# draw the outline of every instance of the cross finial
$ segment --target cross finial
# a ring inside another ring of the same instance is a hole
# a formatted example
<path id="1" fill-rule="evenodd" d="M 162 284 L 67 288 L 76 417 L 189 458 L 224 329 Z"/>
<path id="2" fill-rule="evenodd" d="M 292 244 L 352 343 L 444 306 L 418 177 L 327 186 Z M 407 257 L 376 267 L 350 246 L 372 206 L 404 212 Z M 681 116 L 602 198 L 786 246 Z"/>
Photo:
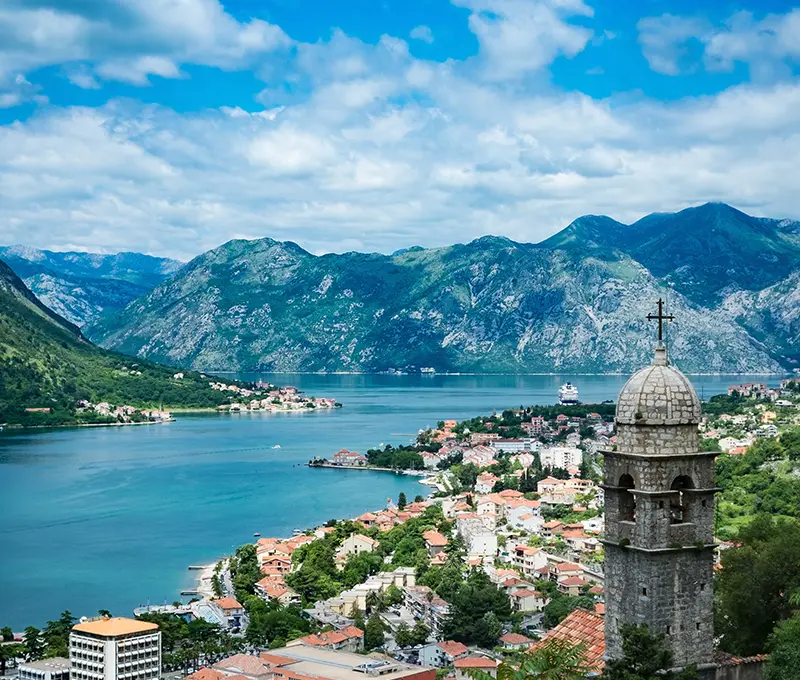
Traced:
<path id="1" fill-rule="evenodd" d="M 658 314 L 649 314 L 647 317 L 648 320 L 658 320 L 658 339 L 660 345 L 663 340 L 663 321 L 668 320 L 674 320 L 674 316 L 670 315 L 665 315 L 663 312 L 663 299 L 659 298 L 657 303 L 658 307 Z"/>

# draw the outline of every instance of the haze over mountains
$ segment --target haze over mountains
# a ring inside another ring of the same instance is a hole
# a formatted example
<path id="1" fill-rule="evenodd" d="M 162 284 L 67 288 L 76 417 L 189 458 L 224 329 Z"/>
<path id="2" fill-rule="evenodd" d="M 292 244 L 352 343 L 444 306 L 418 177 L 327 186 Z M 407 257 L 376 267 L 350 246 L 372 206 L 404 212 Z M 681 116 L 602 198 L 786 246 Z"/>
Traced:
<path id="1" fill-rule="evenodd" d="M 489 235 L 467 244 L 427 249 L 415 247 L 391 255 L 351 253 L 314 256 L 292 242 L 234 240 L 199 256 L 115 314 L 102 316 L 86 309 L 84 334 L 107 348 L 158 361 L 202 370 L 357 371 L 418 370 L 422 367 L 465 372 L 589 372 L 628 371 L 648 361 L 655 335 L 644 319 L 658 297 L 665 297 L 677 321 L 668 329 L 672 356 L 684 370 L 699 372 L 773 372 L 800 365 L 800 223 L 751 217 L 724 204 L 709 204 L 672 214 L 654 214 L 627 226 L 606 217 L 584 216 L 541 244 L 527 244 Z M 76 298 L 66 277 L 58 288 L 69 299 Z"/>

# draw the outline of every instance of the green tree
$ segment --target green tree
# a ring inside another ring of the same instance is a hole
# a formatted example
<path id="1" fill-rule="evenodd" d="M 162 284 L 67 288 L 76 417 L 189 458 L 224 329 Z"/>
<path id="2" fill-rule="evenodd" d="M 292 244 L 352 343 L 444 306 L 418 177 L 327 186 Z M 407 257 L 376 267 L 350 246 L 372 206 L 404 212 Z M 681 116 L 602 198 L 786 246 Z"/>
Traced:
<path id="1" fill-rule="evenodd" d="M 407 500 L 406 495 L 404 492 L 400 492 L 398 496 L 397 506 L 399 510 L 403 510 L 406 506 L 407 504 Z"/>
<path id="2" fill-rule="evenodd" d="M 41 659 L 44 655 L 45 651 L 45 647 L 41 632 L 38 628 L 29 625 L 25 630 L 23 636 L 23 653 L 26 661 L 33 661 Z"/>
<path id="3" fill-rule="evenodd" d="M 746 656 L 766 651 L 769 635 L 778 623 L 789 618 L 795 610 L 790 596 L 800 588 L 800 521 L 760 515 L 738 533 L 737 546 L 722 552 L 722 567 L 715 580 L 716 607 L 715 618 L 715 632 L 720 638 L 720 647 L 731 653 Z"/>
<path id="4" fill-rule="evenodd" d="M 385 640 L 384 629 L 384 625 L 377 612 L 373 612 L 366 623 L 364 639 L 365 650 L 369 651 L 383 646 Z"/>
<path id="5" fill-rule="evenodd" d="M 4 642 L 8 642 L 13 641 L 14 637 L 13 631 L 10 626 L 4 626 L 0 631 L 0 639 Z"/>
<path id="6" fill-rule="evenodd" d="M 0 676 L 4 676 L 6 673 L 8 663 L 13 663 L 18 658 L 24 655 L 25 651 L 24 645 L 20 644 L 5 644 L 0 646 Z"/>
<path id="7" fill-rule="evenodd" d="M 495 619 L 502 624 L 511 619 L 511 607 L 509 597 L 490 581 L 487 575 L 482 571 L 474 571 L 465 583 L 461 584 L 451 601 L 449 612 L 443 627 L 443 638 L 455 640 L 467 644 L 479 643 L 488 641 L 496 630 L 494 625 Z M 485 617 L 490 611 L 494 616 Z"/>
<path id="8" fill-rule="evenodd" d="M 422 645 L 426 643 L 431 633 L 430 629 L 421 621 L 418 620 L 411 632 L 412 636 L 412 645 Z"/>
<path id="9" fill-rule="evenodd" d="M 562 640 L 554 639 L 530 651 L 522 656 L 520 663 L 501 662 L 497 669 L 497 680 L 584 680 L 593 669 L 585 662 L 585 645 L 574 645 Z M 469 674 L 476 680 L 493 680 L 493 676 L 483 671 L 474 671 Z"/>
<path id="10" fill-rule="evenodd" d="M 549 629 L 555 626 L 574 610 L 580 608 L 591 610 L 594 608 L 594 601 L 591 597 L 585 596 L 575 597 L 563 595 L 557 592 L 552 595 L 552 599 L 545 607 L 543 611 L 543 625 L 545 629 Z"/>
<path id="11" fill-rule="evenodd" d="M 800 680 L 800 611 L 791 618 L 781 623 L 774 632 L 771 639 L 771 649 L 765 673 L 764 680 Z"/>
<path id="12" fill-rule="evenodd" d="M 699 676 L 693 667 L 677 672 L 667 670 L 674 667 L 674 656 L 665 643 L 665 635 L 651 635 L 646 625 L 637 626 L 626 624 L 621 627 L 623 657 L 607 662 L 602 676 L 604 680 L 698 680 Z"/>
<path id="13" fill-rule="evenodd" d="M 364 631 L 366 624 L 363 612 L 356 607 L 353 616 L 353 625 L 360 630 Z"/>
<path id="14" fill-rule="evenodd" d="M 401 622 L 395 632 L 395 640 L 398 646 L 404 647 L 414 646 L 414 637 L 410 628 L 405 622 Z"/>

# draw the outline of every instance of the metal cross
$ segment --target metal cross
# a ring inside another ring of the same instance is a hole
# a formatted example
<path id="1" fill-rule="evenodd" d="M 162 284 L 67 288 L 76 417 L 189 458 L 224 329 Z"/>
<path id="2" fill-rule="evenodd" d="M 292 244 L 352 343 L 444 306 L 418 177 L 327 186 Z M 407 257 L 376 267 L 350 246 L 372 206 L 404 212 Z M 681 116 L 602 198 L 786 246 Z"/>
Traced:
<path id="1" fill-rule="evenodd" d="M 674 316 L 663 314 L 663 300 L 659 299 L 657 303 L 658 305 L 658 314 L 649 314 L 647 317 L 648 320 L 658 320 L 658 341 L 662 343 L 663 337 L 663 321 L 668 320 L 674 320 Z"/>

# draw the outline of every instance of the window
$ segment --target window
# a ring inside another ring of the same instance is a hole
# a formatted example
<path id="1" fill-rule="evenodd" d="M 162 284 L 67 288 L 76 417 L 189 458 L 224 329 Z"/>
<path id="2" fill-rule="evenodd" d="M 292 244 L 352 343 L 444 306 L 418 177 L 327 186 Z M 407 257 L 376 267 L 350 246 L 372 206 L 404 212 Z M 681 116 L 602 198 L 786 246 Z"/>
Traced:
<path id="1" fill-rule="evenodd" d="M 671 491 L 678 491 L 677 496 L 673 496 L 670 502 L 670 516 L 672 524 L 690 522 L 689 503 L 689 496 L 685 491 L 694 487 L 691 477 L 684 475 L 680 475 L 672 482 Z"/>
<path id="2" fill-rule="evenodd" d="M 636 513 L 636 502 L 634 494 L 629 491 L 635 488 L 635 484 L 631 475 L 627 474 L 623 474 L 620 478 L 618 486 L 621 487 L 619 499 L 619 517 L 620 521 L 635 521 Z"/>
<path id="3" fill-rule="evenodd" d="M 644 587 L 642 589 L 642 594 L 643 596 L 647 596 L 647 589 L 648 588 Z"/>

